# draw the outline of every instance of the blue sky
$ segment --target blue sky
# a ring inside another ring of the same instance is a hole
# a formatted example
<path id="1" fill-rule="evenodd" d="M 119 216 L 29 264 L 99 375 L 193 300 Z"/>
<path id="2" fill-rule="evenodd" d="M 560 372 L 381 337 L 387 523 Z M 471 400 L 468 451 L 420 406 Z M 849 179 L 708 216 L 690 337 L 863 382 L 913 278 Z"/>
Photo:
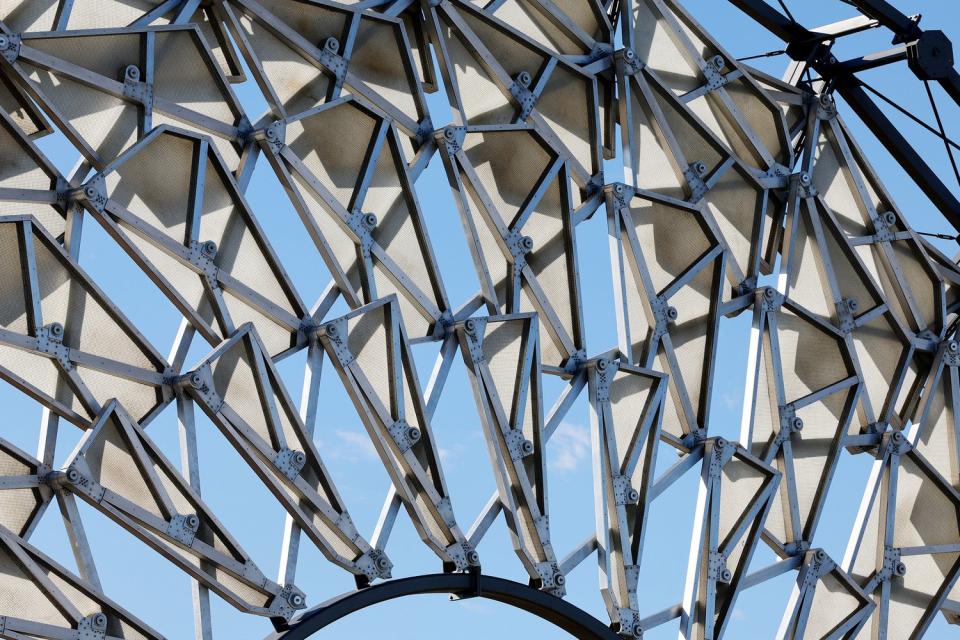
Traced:
<path id="1" fill-rule="evenodd" d="M 399 640 L 510 637 L 562 638 L 565 634 L 528 614 L 485 600 L 450 602 L 443 596 L 422 596 L 377 606 L 331 626 L 321 637 L 335 639 L 387 637 Z M 171 639 L 192 637 L 189 582 L 175 568 L 93 510 L 80 505 L 106 592 Z M 203 497 L 267 574 L 276 575 L 282 536 L 283 512 L 205 416 L 197 411 Z M 325 365 L 321 386 L 321 410 L 316 432 L 320 450 L 361 532 L 371 535 L 389 481 L 335 373 Z M 467 375 L 458 357 L 432 421 L 460 524 L 467 529 L 495 487 Z M 550 442 L 548 467 L 553 543 L 561 557 L 593 531 L 593 495 L 588 407 L 584 394 Z M 654 502 L 641 577 L 642 614 L 652 613 L 681 600 L 696 490 L 694 471 Z M 179 314 L 93 221 L 84 226 L 81 263 L 162 353 L 167 351 L 179 325 Z M 330 277 L 266 161 L 260 160 L 248 190 L 248 198 L 304 301 L 316 301 Z M 450 299 L 456 307 L 479 288 L 439 157 L 435 157 L 416 185 Z M 588 352 L 597 354 L 616 345 L 606 224 L 602 210 L 578 229 L 580 275 L 584 285 Z M 745 362 L 743 351 L 748 323 L 744 317 L 723 322 L 720 355 L 724 368 L 715 388 L 713 434 L 737 439 Z M 871 460 L 845 454 L 816 543 L 841 558 Z M 781 44 L 725 2 L 715 0 L 689 0 L 685 6 L 738 58 L 780 48 Z M 728 636 L 732 638 L 772 638 L 793 582 L 792 573 L 741 596 Z M 949 231 L 945 223 L 885 152 L 854 123 L 854 131 L 916 230 Z M 353 587 L 352 577 L 328 563 L 308 542 L 302 546 L 297 582 L 313 605 Z M 439 571 L 440 565 L 402 513 L 388 547 L 397 577 Z M 35 450 L 40 408 L 6 386 L 0 392 L 7 416 L 0 434 L 28 451 Z M 902 63 L 864 76 L 923 119 L 933 119 L 921 85 Z M 485 573 L 526 581 L 502 520 L 497 522 L 479 547 Z M 213 596 L 215 637 L 244 639 L 263 637 L 270 629 L 268 620 L 242 615 Z M 568 599 L 601 618 L 605 617 L 594 560 L 585 561 L 568 578 Z M 49 511 L 31 541 L 70 567 L 76 567 L 55 508 Z M 960 40 L 953 3 L 915 0 L 897 3 L 907 13 L 923 13 L 925 28 L 942 28 Z M 787 1 L 799 20 L 810 27 L 853 15 L 851 7 L 832 0 Z M 941 142 L 899 117 L 896 121 L 953 186 Z M 173 460 L 179 460 L 175 410 L 170 406 L 147 430 Z M 305 357 L 302 353 L 282 361 L 280 368 L 292 397 L 299 398 Z M 64 173 L 69 171 L 76 156 L 57 135 L 39 143 Z M 880 30 L 837 48 L 841 54 L 865 53 L 890 47 Z M 419 376 L 425 382 L 430 373 L 438 343 L 415 346 Z M 250 83 L 236 88 L 253 121 L 263 109 L 263 103 Z M 428 96 L 433 121 L 438 128 L 449 121 L 449 109 L 441 93 Z M 80 433 L 71 426 L 62 427 L 57 462 L 69 454 Z M 549 408 L 564 383 L 546 376 L 543 399 Z M 778 77 L 787 60 L 780 56 L 755 63 Z M 210 348 L 197 339 L 186 362 L 200 361 Z M 677 637 L 672 623 L 647 634 L 652 639 Z M 939 619 L 929 638 L 956 636 Z M 945 109 L 948 130 L 960 131 L 955 110 Z M 759 551 L 752 567 L 759 568 L 774 558 Z M 659 463 L 664 468 L 677 458 L 665 447 Z M 608 181 L 621 173 L 616 162 L 607 167 Z M 957 247 L 948 241 L 941 246 L 952 255 Z M 347 311 L 339 302 L 331 318 Z"/>

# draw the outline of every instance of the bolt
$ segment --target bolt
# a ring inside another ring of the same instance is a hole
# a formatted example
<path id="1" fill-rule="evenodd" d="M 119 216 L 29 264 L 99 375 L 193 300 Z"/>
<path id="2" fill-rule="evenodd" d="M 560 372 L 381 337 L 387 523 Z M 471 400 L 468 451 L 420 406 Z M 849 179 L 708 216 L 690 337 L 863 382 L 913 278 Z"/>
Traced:
<path id="1" fill-rule="evenodd" d="M 808 173 L 804 172 L 799 175 L 799 181 L 804 187 L 809 186 L 812 182 L 811 176 Z"/>
<path id="2" fill-rule="evenodd" d="M 903 433 L 899 431 L 895 431 L 891 436 L 891 437 L 894 442 L 898 444 L 903 442 L 904 441 L 904 437 Z"/>
<path id="3" fill-rule="evenodd" d="M 895 574 L 901 577 L 905 575 L 907 571 L 906 565 L 902 562 L 898 562 L 895 568 Z"/>
<path id="4" fill-rule="evenodd" d="M 203 378 L 199 372 L 194 372 L 190 374 L 189 381 L 192 387 L 196 389 L 201 389 L 203 386 Z"/>
<path id="5" fill-rule="evenodd" d="M 304 598 L 302 594 L 296 593 L 291 593 L 287 599 L 290 605 L 296 608 L 302 607 L 304 604 Z"/>
<path id="6" fill-rule="evenodd" d="M 326 325 L 324 325 L 323 330 L 326 336 L 335 337 L 338 332 L 337 326 L 333 323 L 329 323 Z"/>
<path id="7" fill-rule="evenodd" d="M 642 639 L 643 637 L 643 627 L 639 624 L 635 624 L 632 629 L 632 632 L 635 638 Z"/>
<path id="8" fill-rule="evenodd" d="M 533 442 L 529 440 L 524 440 L 521 446 L 521 449 L 524 455 L 531 455 L 534 451 L 535 447 Z"/>
<path id="9" fill-rule="evenodd" d="M 773 301 L 776 296 L 776 291 L 769 287 L 764 290 L 764 297 L 769 301 Z"/>
<path id="10" fill-rule="evenodd" d="M 93 185 L 89 185 L 84 188 L 84 193 L 87 198 L 93 198 L 98 194 L 96 189 Z"/>
<path id="11" fill-rule="evenodd" d="M 302 451 L 295 451 L 292 456 L 293 461 L 296 465 L 301 467 L 305 464 L 306 460 L 306 454 Z"/>
<path id="12" fill-rule="evenodd" d="M 107 619 L 106 615 L 101 612 L 101 613 L 94 614 L 91 621 L 93 626 L 97 629 L 102 630 L 106 628 L 107 624 Z"/>
<path id="13" fill-rule="evenodd" d="M 444 135 L 445 139 L 451 142 L 455 140 L 456 136 L 456 130 L 452 127 L 446 127 L 444 130 Z"/>
<path id="14" fill-rule="evenodd" d="M 635 59 L 636 55 L 634 51 L 633 50 L 628 48 L 624 50 L 623 55 L 625 59 L 629 62 L 631 62 Z"/>
<path id="15" fill-rule="evenodd" d="M 410 427 L 407 431 L 407 437 L 410 442 L 413 443 L 417 442 L 421 436 L 421 430 L 417 427 Z"/>
<path id="16" fill-rule="evenodd" d="M 125 74 L 127 78 L 133 81 L 138 81 L 140 77 L 140 71 L 138 67 L 134 65 L 128 65 L 125 70 Z"/>
<path id="17" fill-rule="evenodd" d="M 857 312 L 859 308 L 859 302 L 854 298 L 849 298 L 847 301 L 847 305 L 848 309 L 852 312 Z"/>
<path id="18" fill-rule="evenodd" d="M 678 316 L 678 311 L 674 306 L 669 306 L 666 311 L 666 315 L 669 321 L 673 322 L 677 320 Z"/>
<path id="19" fill-rule="evenodd" d="M 470 550 L 466 555 L 467 562 L 471 565 L 478 565 L 480 561 L 479 553 L 475 550 Z"/>
<path id="20" fill-rule="evenodd" d="M 825 559 L 826 561 L 827 556 L 826 552 L 822 549 L 818 549 L 815 554 L 816 559 L 822 563 Z"/>
<path id="21" fill-rule="evenodd" d="M 832 94 L 821 94 L 819 100 L 821 106 L 828 109 L 834 107 L 835 101 Z"/>
<path id="22" fill-rule="evenodd" d="M 211 240 L 207 240 L 202 245 L 202 251 L 206 256 L 211 257 L 215 256 L 218 248 L 217 243 Z"/>
<path id="23" fill-rule="evenodd" d="M 517 80 L 520 84 L 525 87 L 529 86 L 532 80 L 531 75 L 527 71 L 523 71 L 518 74 Z"/>
<path id="24" fill-rule="evenodd" d="M 719 71 L 725 66 L 726 62 L 722 55 L 715 55 L 711 60 L 712 65 Z"/>
<path id="25" fill-rule="evenodd" d="M 620 195 L 624 193 L 624 185 L 619 183 L 614 186 L 614 190 L 615 194 Z"/>
<path id="26" fill-rule="evenodd" d="M 4 36 L 0 36 L 0 50 L 6 49 L 9 43 L 8 37 Z"/>
<path id="27" fill-rule="evenodd" d="M 325 42 L 325 49 L 336 54 L 340 48 L 340 44 L 337 38 L 333 37 L 328 37 Z"/>
<path id="28" fill-rule="evenodd" d="M 702 161 L 698 161 L 693 164 L 693 168 L 696 174 L 700 176 L 704 175 L 707 170 L 706 164 Z"/>
<path id="29" fill-rule="evenodd" d="M 960 348 L 960 343 L 959 343 L 955 341 L 951 341 L 948 345 L 948 349 L 952 352 L 956 353 Z"/>
<path id="30" fill-rule="evenodd" d="M 54 322 L 49 325 L 49 331 L 54 337 L 59 338 L 63 336 L 64 332 L 64 328 L 62 324 L 58 322 Z"/>
<path id="31" fill-rule="evenodd" d="M 632 488 L 627 492 L 627 501 L 631 503 L 635 503 L 639 501 L 640 495 L 636 489 Z"/>
<path id="32" fill-rule="evenodd" d="M 884 223 L 888 226 L 893 226 L 897 221 L 897 215 L 893 212 L 885 212 L 882 216 Z"/>
<path id="33" fill-rule="evenodd" d="M 368 229 L 372 229 L 377 226 L 378 219 L 376 215 L 372 213 L 368 213 L 363 216 L 363 221 L 365 225 Z"/>
<path id="34" fill-rule="evenodd" d="M 379 570 L 386 571 L 389 567 L 390 563 L 386 556 L 380 555 L 376 560 L 376 564 Z"/>
<path id="35" fill-rule="evenodd" d="M 78 471 L 73 468 L 67 469 L 66 476 L 67 480 L 71 483 L 76 483 L 80 480 L 80 475 Z"/>
<path id="36" fill-rule="evenodd" d="M 596 361 L 596 366 L 597 370 L 602 372 L 606 370 L 609 366 L 609 362 L 606 358 L 602 358 Z"/>
<path id="37" fill-rule="evenodd" d="M 803 420 L 799 416 L 795 416 L 791 421 L 791 425 L 794 431 L 802 431 L 804 424 Z"/>
<path id="38" fill-rule="evenodd" d="M 718 450 L 722 450 L 727 445 L 727 441 L 723 438 L 717 438 L 715 441 L 715 446 Z"/>
<path id="39" fill-rule="evenodd" d="M 528 236 L 523 236 L 521 240 L 521 247 L 525 250 L 523 251 L 529 252 L 533 250 L 534 244 L 532 237 Z"/>
<path id="40" fill-rule="evenodd" d="M 198 516 L 194 514 L 191 514 L 186 517 L 186 523 L 189 528 L 195 531 L 198 529 L 200 522 Z"/>
<path id="41" fill-rule="evenodd" d="M 469 318 L 464 322 L 464 327 L 467 333 L 473 335 L 476 331 L 478 327 L 478 321 L 474 318 Z"/>
<path id="42" fill-rule="evenodd" d="M 732 572 L 728 569 L 724 568 L 726 569 L 723 569 L 720 576 L 722 581 L 725 582 L 729 582 L 732 578 Z"/>

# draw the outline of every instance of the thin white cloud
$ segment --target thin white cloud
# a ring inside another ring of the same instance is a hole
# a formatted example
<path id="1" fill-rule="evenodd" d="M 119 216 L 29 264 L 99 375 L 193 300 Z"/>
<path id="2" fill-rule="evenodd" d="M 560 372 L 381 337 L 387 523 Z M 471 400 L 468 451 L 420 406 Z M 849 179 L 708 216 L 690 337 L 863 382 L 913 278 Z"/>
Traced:
<path id="1" fill-rule="evenodd" d="M 377 458 L 377 453 L 373 444 L 365 433 L 361 433 L 340 429 L 333 432 L 339 441 L 339 443 L 333 447 L 335 451 L 331 457 L 342 458 L 351 461 L 355 461 L 365 459 Z"/>
<path id="2" fill-rule="evenodd" d="M 548 458 L 550 467 L 560 472 L 571 472 L 576 470 L 584 460 L 589 460 L 591 449 L 591 441 L 588 429 L 582 425 L 562 421 L 547 445 Z"/>

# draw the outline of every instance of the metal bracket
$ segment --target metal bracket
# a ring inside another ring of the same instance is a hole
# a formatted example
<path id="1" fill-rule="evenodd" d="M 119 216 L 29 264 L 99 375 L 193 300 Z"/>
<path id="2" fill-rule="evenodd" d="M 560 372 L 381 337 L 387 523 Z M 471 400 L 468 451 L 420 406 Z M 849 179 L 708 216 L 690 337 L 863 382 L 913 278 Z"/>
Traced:
<path id="1" fill-rule="evenodd" d="M 522 71 L 517 76 L 509 88 L 509 92 L 520 108 L 519 119 L 525 121 L 533 111 L 538 97 L 529 90 L 532 79 L 531 75 L 527 71 Z"/>
<path id="2" fill-rule="evenodd" d="M 152 84 L 141 81 L 141 70 L 135 65 L 128 65 L 125 69 L 123 75 L 123 95 L 128 98 L 140 104 L 149 111 L 152 111 L 154 102 L 153 88 Z"/>
<path id="3" fill-rule="evenodd" d="M 565 594 L 565 586 L 566 578 L 556 562 L 540 562 L 535 564 L 535 569 L 539 577 L 539 588 L 559 596 Z"/>
<path id="4" fill-rule="evenodd" d="M 504 239 L 508 249 L 510 251 L 514 265 L 521 269 L 526 263 L 526 255 L 534 250 L 534 242 L 531 236 L 521 235 L 517 230 L 511 230 Z"/>
<path id="5" fill-rule="evenodd" d="M 795 408 L 792 404 L 788 404 L 779 407 L 780 423 L 780 428 L 775 439 L 777 444 L 780 445 L 789 440 L 792 434 L 801 432 L 804 426 L 802 418 L 796 415 Z"/>
<path id="6" fill-rule="evenodd" d="M 658 339 L 669 332 L 669 325 L 675 323 L 678 318 L 679 314 L 678 310 L 674 307 L 669 305 L 667 300 L 659 297 L 652 301 L 652 311 L 654 319 L 654 338 Z"/>
<path id="7" fill-rule="evenodd" d="M 727 559 L 725 555 L 717 551 L 710 551 L 708 559 L 708 569 L 707 574 L 709 578 L 718 582 L 729 583 L 732 579 L 732 572 L 726 567 Z"/>
<path id="8" fill-rule="evenodd" d="M 263 139 L 267 144 L 271 152 L 276 155 L 282 151 L 286 144 L 286 122 L 282 120 L 277 120 L 272 123 L 263 129 L 262 134 L 257 135 L 258 139 Z"/>
<path id="9" fill-rule="evenodd" d="M 519 461 L 535 452 L 535 446 L 532 441 L 526 439 L 522 431 L 515 429 L 511 429 L 504 434 L 506 446 L 512 460 Z"/>
<path id="10" fill-rule="evenodd" d="M 348 62 L 345 58 L 339 55 L 340 44 L 336 37 L 328 37 L 319 52 L 318 58 L 320 62 L 328 71 L 334 75 L 338 85 L 343 82 L 347 72 Z"/>
<path id="11" fill-rule="evenodd" d="M 892 431 L 883 435 L 881 442 L 881 451 L 891 455 L 901 456 L 907 453 L 912 449 L 912 445 L 908 441 L 906 437 L 902 431 Z"/>
<path id="12" fill-rule="evenodd" d="M 760 302 L 763 311 L 772 312 L 777 312 L 782 305 L 784 300 L 784 296 L 774 288 L 770 287 L 764 287 L 756 290 L 756 294 Z"/>
<path id="13" fill-rule="evenodd" d="M 882 581 L 888 581 L 895 577 L 902 577 L 906 574 L 907 568 L 900 558 L 902 557 L 900 548 L 889 546 L 885 546 L 884 550 L 883 563 L 881 568 L 876 575 Z"/>
<path id="14" fill-rule="evenodd" d="M 612 480 L 615 503 L 619 506 L 623 506 L 629 504 L 635 504 L 639 501 L 640 497 L 639 493 L 632 485 L 630 478 L 620 474 L 613 476 Z"/>
<path id="15" fill-rule="evenodd" d="M 306 604 L 306 599 L 304 593 L 294 585 L 290 584 L 286 584 L 276 596 L 270 601 L 269 606 L 271 610 L 277 614 L 277 617 L 281 617 L 288 620 L 294 615 L 295 611 L 305 608 Z"/>
<path id="16" fill-rule="evenodd" d="M 443 146 L 449 156 L 454 156 L 462 149 L 466 133 L 466 127 L 458 126 L 448 126 L 443 129 L 434 132 L 434 137 L 438 144 Z"/>
<path id="17" fill-rule="evenodd" d="M 37 342 L 37 350 L 41 352 L 52 356 L 64 369 L 69 370 L 73 368 L 73 364 L 70 358 L 71 349 L 62 342 L 64 336 L 65 330 L 62 324 L 55 322 L 42 327 L 38 330 L 36 338 Z"/>
<path id="18" fill-rule="evenodd" d="M 394 421 L 387 429 L 393 439 L 401 454 L 409 450 L 420 440 L 422 433 L 418 427 L 412 426 L 404 419 Z"/>
<path id="19" fill-rule="evenodd" d="M 767 171 L 757 177 L 759 184 L 766 189 L 777 189 L 782 190 L 789 187 L 791 172 L 790 168 L 778 163 L 774 163 Z"/>
<path id="20" fill-rule="evenodd" d="M 289 480 L 293 481 L 298 477 L 306 462 L 306 454 L 302 451 L 291 449 L 287 447 L 282 447 L 277 452 L 274 458 L 273 463 L 277 470 Z"/>
<path id="21" fill-rule="evenodd" d="M 707 81 L 703 87 L 706 93 L 711 93 L 725 86 L 728 82 L 727 76 L 723 74 L 722 70 L 726 65 L 726 60 L 719 54 L 708 60 L 702 72 Z"/>
<path id="22" fill-rule="evenodd" d="M 350 352 L 346 336 L 347 332 L 347 321 L 343 318 L 338 318 L 321 326 L 317 329 L 317 333 L 328 341 L 333 348 L 338 360 L 343 367 L 347 366 L 355 359 L 354 355 Z"/>
<path id="23" fill-rule="evenodd" d="M 172 517 L 168 523 L 165 531 L 167 535 L 188 547 L 192 545 L 200 526 L 200 521 L 198 516 L 194 514 L 186 514 L 188 515 L 177 514 Z"/>
<path id="24" fill-rule="evenodd" d="M 805 172 L 798 172 L 791 175 L 790 178 L 791 183 L 795 183 L 797 187 L 797 194 L 803 199 L 816 197 L 819 192 L 813 184 L 812 176 Z"/>
<path id="25" fill-rule="evenodd" d="M 456 571 L 465 571 L 472 567 L 479 566 L 479 554 L 466 542 L 456 543 L 449 546 L 445 549 L 446 555 L 451 559 Z"/>
<path id="26" fill-rule="evenodd" d="M 955 340 L 948 340 L 944 346 L 943 355 L 943 361 L 945 365 L 952 367 L 956 367 L 960 366 L 960 343 Z"/>
<path id="27" fill-rule="evenodd" d="M 835 304 L 839 322 L 838 329 L 845 334 L 851 333 L 856 327 L 856 313 L 859 309 L 859 302 L 854 298 L 844 298 Z"/>
<path id="28" fill-rule="evenodd" d="M 709 191 L 710 187 L 704 179 L 707 172 L 707 168 L 705 163 L 701 161 L 690 162 L 683 174 L 691 190 L 691 194 L 688 201 L 694 203 L 700 201 L 706 194 Z"/>
<path id="29" fill-rule="evenodd" d="M 205 241 L 190 241 L 188 261 L 204 276 L 211 288 L 219 288 L 219 283 L 218 278 L 219 268 L 214 262 L 218 248 L 216 243 L 211 240 Z"/>
<path id="30" fill-rule="evenodd" d="M 442 497 L 437 504 L 437 509 L 439 514 L 445 523 L 452 527 L 457 526 L 455 519 L 451 501 L 450 501 L 449 497 Z"/>
<path id="31" fill-rule="evenodd" d="M 874 230 L 873 243 L 886 242 L 893 242 L 896 238 L 897 215 L 891 211 L 886 212 L 880 213 L 872 220 Z"/>
<path id="32" fill-rule="evenodd" d="M 605 187 L 608 198 L 612 198 L 615 208 L 620 211 L 629 207 L 629 200 L 632 199 L 634 192 L 633 188 L 623 183 L 615 183 Z"/>
<path id="33" fill-rule="evenodd" d="M 595 361 L 593 366 L 595 373 L 594 379 L 595 399 L 598 402 L 604 403 L 609 401 L 609 389 L 614 374 L 619 366 L 619 362 L 604 358 L 600 358 Z"/>
<path id="34" fill-rule="evenodd" d="M 371 580 L 378 578 L 388 579 L 392 577 L 392 570 L 393 564 L 382 550 L 378 549 L 371 549 L 354 561 L 356 566 Z"/>
<path id="35" fill-rule="evenodd" d="M 97 503 L 101 502 L 105 494 L 105 490 L 103 486 L 92 480 L 90 470 L 82 454 L 76 457 L 65 470 L 48 474 L 43 480 L 52 487 L 67 487 L 70 492 L 81 492 Z"/>
<path id="36" fill-rule="evenodd" d="M 205 363 L 198 369 L 181 377 L 178 381 L 179 385 L 184 387 L 189 386 L 213 413 L 218 413 L 225 403 L 224 399 L 220 397 L 215 388 L 213 381 L 212 371 L 209 364 Z"/>
<path id="37" fill-rule="evenodd" d="M 831 93 L 824 93 L 815 97 L 816 102 L 817 116 L 818 120 L 833 120 L 838 114 L 836 103 L 835 99 Z"/>
<path id="38" fill-rule="evenodd" d="M 18 59 L 21 49 L 21 36 L 14 34 L 0 34 L 0 55 L 8 62 L 12 64 Z"/>
<path id="39" fill-rule="evenodd" d="M 80 201 L 84 202 L 98 212 L 102 214 L 105 209 L 108 199 L 105 180 L 102 175 L 97 174 L 81 187 L 73 190 L 68 195 L 68 199 L 75 201 Z"/>
<path id="40" fill-rule="evenodd" d="M 101 612 L 98 612 L 87 616 L 83 618 L 78 622 L 77 631 L 77 636 L 78 640 L 103 640 L 106 638 L 107 624 L 107 616 Z"/>
<path id="41" fill-rule="evenodd" d="M 366 213 L 356 210 L 350 214 L 347 225 L 356 236 L 359 242 L 361 250 L 364 255 L 369 255 L 373 242 L 372 232 L 376 227 L 378 223 L 377 215 L 370 213 Z"/>
<path id="42" fill-rule="evenodd" d="M 623 71 L 625 75 L 635 75 L 645 68 L 645 65 L 631 48 L 626 48 L 614 54 L 617 60 L 623 63 Z"/>
<path id="43" fill-rule="evenodd" d="M 640 623 L 639 613 L 629 608 L 617 608 L 617 616 L 619 627 L 618 631 L 620 635 L 628 638 L 633 638 L 636 640 L 643 640 L 644 631 Z"/>

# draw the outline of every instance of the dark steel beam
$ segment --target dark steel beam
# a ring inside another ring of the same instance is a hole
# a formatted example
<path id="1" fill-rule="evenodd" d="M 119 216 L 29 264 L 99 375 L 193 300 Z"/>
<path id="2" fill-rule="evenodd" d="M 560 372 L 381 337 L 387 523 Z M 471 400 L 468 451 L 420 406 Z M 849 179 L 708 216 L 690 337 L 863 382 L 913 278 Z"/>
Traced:
<path id="1" fill-rule="evenodd" d="M 953 193 L 874 102 L 854 77 L 847 76 L 837 79 L 835 85 L 838 92 L 894 158 L 904 169 L 951 224 L 960 232 L 960 202 Z"/>
<path id="2" fill-rule="evenodd" d="M 817 37 L 812 33 L 795 21 L 775 9 L 763 0 L 729 0 L 731 3 L 782 40 L 789 43 L 813 39 Z"/>
<path id="3" fill-rule="evenodd" d="M 387 601 L 411 595 L 447 593 L 463 597 L 481 597 L 501 602 L 534 614 L 582 640 L 623 640 L 620 636 L 606 625 L 584 611 L 560 598 L 520 583 L 474 573 L 446 573 L 426 575 L 387 581 L 368 588 L 346 593 L 307 611 L 269 636 L 265 640 L 304 640 L 331 624 L 362 609 Z M 356 637 L 367 637 L 362 632 Z"/>
<path id="4" fill-rule="evenodd" d="M 863 14 L 875 19 L 902 38 L 912 39 L 918 30 L 917 21 L 906 15 L 884 0 L 844 0 L 849 4 L 858 8 Z"/>

